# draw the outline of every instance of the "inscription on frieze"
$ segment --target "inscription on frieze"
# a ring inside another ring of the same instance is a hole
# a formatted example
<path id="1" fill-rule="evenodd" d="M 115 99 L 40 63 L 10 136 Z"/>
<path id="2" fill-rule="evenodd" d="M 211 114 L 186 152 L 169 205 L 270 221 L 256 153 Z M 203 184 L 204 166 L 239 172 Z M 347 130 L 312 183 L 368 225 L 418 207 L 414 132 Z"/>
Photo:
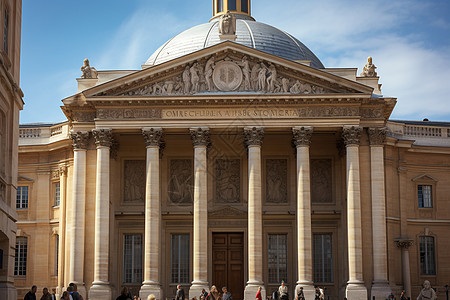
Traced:
<path id="1" fill-rule="evenodd" d="M 288 203 L 287 178 L 287 167 L 288 163 L 287 159 L 266 159 L 266 202 L 275 204 L 280 203 Z"/>
<path id="2" fill-rule="evenodd" d="M 130 119 L 161 119 L 161 109 L 97 109 L 97 119 L 104 120 Z"/>
<path id="3" fill-rule="evenodd" d="M 146 169 L 145 160 L 124 160 L 124 202 L 144 202 L 145 198 L 145 175 Z"/>
<path id="4" fill-rule="evenodd" d="M 312 203 L 329 203 L 333 202 L 332 197 L 332 159 L 312 159 L 310 167 L 311 173 L 311 195 Z"/>
<path id="5" fill-rule="evenodd" d="M 171 159 L 170 162 L 170 174 L 168 194 L 169 201 L 173 204 L 193 204 L 193 188 L 194 184 L 193 177 L 193 163 L 191 159 Z"/>
<path id="6" fill-rule="evenodd" d="M 215 172 L 216 194 L 216 202 L 225 203 L 237 203 L 241 202 L 240 197 L 240 159 L 215 159 Z"/>

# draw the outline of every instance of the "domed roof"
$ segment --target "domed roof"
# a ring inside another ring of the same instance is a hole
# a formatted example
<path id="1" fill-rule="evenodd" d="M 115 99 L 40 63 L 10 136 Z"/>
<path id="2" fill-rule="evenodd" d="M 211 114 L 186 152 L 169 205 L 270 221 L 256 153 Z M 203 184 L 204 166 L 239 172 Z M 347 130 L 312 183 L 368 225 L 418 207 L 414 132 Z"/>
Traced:
<path id="1" fill-rule="evenodd" d="M 311 61 L 311 67 L 318 68 L 325 68 L 320 60 L 300 41 L 288 33 L 269 25 L 259 22 L 244 18 L 236 18 L 236 38 L 235 42 L 261 51 L 294 61 L 306 60 Z M 144 65 L 157 65 L 182 56 L 208 47 L 223 42 L 219 37 L 219 20 L 216 18 L 207 23 L 195 26 L 179 34 L 168 41 L 152 54 Z"/>

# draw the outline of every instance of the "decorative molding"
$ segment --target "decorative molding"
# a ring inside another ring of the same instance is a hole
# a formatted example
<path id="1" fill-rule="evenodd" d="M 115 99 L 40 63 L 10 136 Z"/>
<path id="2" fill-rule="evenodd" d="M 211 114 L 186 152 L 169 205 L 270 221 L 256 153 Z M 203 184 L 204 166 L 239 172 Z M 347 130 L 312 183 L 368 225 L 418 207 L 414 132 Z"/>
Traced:
<path id="1" fill-rule="evenodd" d="M 333 198 L 332 185 L 333 187 L 332 178 L 332 159 L 311 159 L 310 167 L 311 187 L 311 202 L 313 203 L 328 204 L 333 202 Z"/>
<path id="2" fill-rule="evenodd" d="M 96 146 L 99 147 L 106 147 L 110 148 L 113 142 L 112 129 L 93 129 L 92 131 Z"/>
<path id="3" fill-rule="evenodd" d="M 70 136 L 73 141 L 73 145 L 74 149 L 82 149 L 86 150 L 88 146 L 89 143 L 90 133 L 89 131 L 80 131 L 76 132 L 72 131 L 70 132 Z"/>
<path id="4" fill-rule="evenodd" d="M 385 117 L 384 114 L 384 110 L 383 108 L 373 107 L 363 107 L 361 108 L 360 109 L 360 114 L 362 118 L 371 119 L 382 119 Z"/>
<path id="5" fill-rule="evenodd" d="M 410 180 L 415 182 L 419 181 L 428 181 L 436 182 L 440 181 L 436 178 L 430 175 L 425 174 L 421 174 L 421 175 L 415 177 Z"/>
<path id="6" fill-rule="evenodd" d="M 158 127 L 153 127 L 155 128 L 144 128 L 142 129 L 142 133 L 144 137 L 146 146 L 149 147 L 161 147 L 164 143 L 163 129 Z"/>
<path id="7" fill-rule="evenodd" d="M 219 203 L 241 203 L 241 197 L 240 199 L 241 192 L 240 188 L 241 182 L 240 173 L 241 175 L 240 164 L 240 159 L 215 159 L 215 201 Z"/>
<path id="8" fill-rule="evenodd" d="M 168 185 L 168 198 L 171 204 L 188 205 L 192 204 L 193 202 L 194 179 L 193 176 L 193 164 L 192 159 L 171 159 L 169 169 L 170 177 Z"/>
<path id="9" fill-rule="evenodd" d="M 207 147 L 211 145 L 210 138 L 210 133 L 209 128 L 203 127 L 204 128 L 201 127 L 197 128 L 191 128 L 190 131 L 191 137 L 193 144 L 194 147 L 201 146 Z"/>
<path id="10" fill-rule="evenodd" d="M 374 146 L 379 145 L 383 145 L 385 142 L 386 138 L 387 128 L 385 127 L 381 128 L 369 128 L 368 131 L 369 135 L 370 145 Z"/>
<path id="11" fill-rule="evenodd" d="M 266 193 L 265 197 L 267 203 L 276 204 L 284 204 L 288 203 L 288 186 L 287 188 L 288 180 L 288 159 L 266 159 Z"/>
<path id="12" fill-rule="evenodd" d="M 359 107 L 344 107 L 336 106 L 338 107 L 330 106 L 321 106 L 319 107 L 312 107 L 298 108 L 298 116 L 304 118 L 332 117 L 350 117 L 359 116 Z"/>
<path id="13" fill-rule="evenodd" d="M 214 218 L 219 218 L 224 217 L 222 218 L 231 217 L 246 218 L 247 216 L 247 212 L 240 210 L 230 206 L 228 206 L 223 208 L 222 208 L 208 213 L 208 219 L 209 217 Z"/>
<path id="14" fill-rule="evenodd" d="M 94 122 L 96 116 L 96 112 L 94 111 L 73 111 L 71 115 L 73 121 L 76 122 L 80 122 L 84 123 L 89 122 Z"/>
<path id="15" fill-rule="evenodd" d="M 247 127 L 249 128 L 244 128 L 244 142 L 246 147 L 255 146 L 262 146 L 263 141 L 264 137 L 264 128 L 262 127 Z"/>
<path id="16" fill-rule="evenodd" d="M 60 176 L 67 176 L 68 172 L 68 170 L 67 166 L 64 165 L 60 165 L 58 169 L 59 175 Z"/>
<path id="17" fill-rule="evenodd" d="M 344 126 L 343 128 L 342 137 L 346 146 L 359 146 L 362 131 L 362 127 L 356 126 Z"/>
<path id="18" fill-rule="evenodd" d="M 131 202 L 135 202 L 144 203 L 145 199 L 145 194 L 146 186 L 145 188 L 146 180 L 146 164 L 145 160 L 125 160 L 124 163 L 123 179 L 124 181 L 124 196 L 123 201 L 127 203 Z"/>
<path id="19" fill-rule="evenodd" d="M 312 133 L 313 133 L 313 127 L 308 126 L 304 126 L 302 127 L 296 127 L 292 128 L 293 136 L 293 141 L 294 145 L 298 147 L 301 146 L 310 146 Z"/>
<path id="20" fill-rule="evenodd" d="M 122 109 L 124 108 L 116 109 L 108 109 L 97 109 L 97 119 L 102 120 L 113 120 L 134 119 L 161 119 L 161 109 Z"/>
<path id="21" fill-rule="evenodd" d="M 395 239 L 394 242 L 395 242 L 397 247 L 403 249 L 407 249 L 412 246 L 413 246 L 414 242 L 412 239 L 408 239 L 398 238 L 400 239 Z"/>

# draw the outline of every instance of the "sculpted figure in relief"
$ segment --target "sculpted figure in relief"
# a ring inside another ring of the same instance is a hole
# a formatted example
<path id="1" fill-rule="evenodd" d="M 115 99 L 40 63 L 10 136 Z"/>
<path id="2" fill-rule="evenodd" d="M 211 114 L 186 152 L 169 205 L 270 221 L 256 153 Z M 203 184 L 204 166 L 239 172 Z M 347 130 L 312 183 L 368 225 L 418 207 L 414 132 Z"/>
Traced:
<path id="1" fill-rule="evenodd" d="M 184 93 L 186 94 L 190 93 L 191 87 L 190 69 L 190 67 L 188 66 L 186 66 L 185 70 L 182 75 L 184 86 Z"/>
<path id="2" fill-rule="evenodd" d="M 96 79 L 98 74 L 96 69 L 95 68 L 90 66 L 89 61 L 88 59 L 85 59 L 82 67 L 81 68 L 82 74 L 81 78 L 86 79 Z"/>
<path id="3" fill-rule="evenodd" d="M 276 68 L 272 63 L 269 67 L 269 75 L 267 78 L 267 90 L 269 93 L 273 93 L 275 88 L 275 84 L 277 77 L 277 73 Z"/>
<path id="4" fill-rule="evenodd" d="M 244 56 L 239 64 L 242 68 L 242 70 L 244 78 L 244 90 L 249 90 L 251 89 L 250 74 L 250 68 L 248 60 L 246 56 Z"/>
<path id="5" fill-rule="evenodd" d="M 195 93 L 199 91 L 200 90 L 199 85 L 200 79 L 199 74 L 198 63 L 194 63 L 190 69 L 191 79 L 192 88 L 192 92 Z"/>
<path id="6" fill-rule="evenodd" d="M 372 57 L 368 57 L 367 62 L 367 63 L 364 67 L 362 73 L 359 75 L 362 77 L 375 77 L 377 76 L 376 67 L 373 63 L 372 61 Z"/>
<path id="7" fill-rule="evenodd" d="M 264 63 L 260 63 L 261 67 L 258 74 L 258 90 L 263 91 L 265 91 L 266 87 L 266 80 L 267 70 L 268 70 Z"/>
<path id="8" fill-rule="evenodd" d="M 281 81 L 284 94 L 285 93 L 289 93 L 289 79 L 283 77 Z"/>
<path id="9" fill-rule="evenodd" d="M 236 20 L 234 16 L 228 11 L 227 13 L 221 16 L 219 23 L 219 34 L 224 35 L 235 35 L 236 31 Z"/>
<path id="10" fill-rule="evenodd" d="M 251 87 L 253 90 L 257 90 L 258 88 L 258 75 L 260 70 L 260 66 L 257 62 L 252 68 L 251 73 Z"/>
<path id="11" fill-rule="evenodd" d="M 205 79 L 208 91 L 212 91 L 213 89 L 213 85 L 212 78 L 213 72 L 215 65 L 215 61 L 214 56 L 210 56 L 212 57 L 206 62 L 205 69 Z"/>

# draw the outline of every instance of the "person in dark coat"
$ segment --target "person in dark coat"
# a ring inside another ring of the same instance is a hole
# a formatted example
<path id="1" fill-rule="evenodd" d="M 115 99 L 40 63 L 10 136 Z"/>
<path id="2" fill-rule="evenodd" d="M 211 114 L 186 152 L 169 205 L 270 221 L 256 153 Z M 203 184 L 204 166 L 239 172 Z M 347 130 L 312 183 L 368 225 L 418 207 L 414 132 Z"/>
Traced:
<path id="1" fill-rule="evenodd" d="M 30 291 L 25 295 L 24 300 L 36 300 L 36 296 L 37 286 L 33 285 Z"/>
<path id="2" fill-rule="evenodd" d="M 127 287 L 123 287 L 121 291 L 121 295 L 116 298 L 116 300 L 131 300 L 131 295 L 130 297 L 128 289 Z"/>
<path id="3" fill-rule="evenodd" d="M 228 292 L 227 287 L 223 287 L 222 290 L 223 294 L 222 296 L 222 300 L 232 300 L 232 296 L 230 292 Z"/>
<path id="4" fill-rule="evenodd" d="M 175 300 L 185 300 L 185 295 L 184 291 L 181 287 L 181 285 L 177 285 L 177 289 L 176 296 Z"/>

